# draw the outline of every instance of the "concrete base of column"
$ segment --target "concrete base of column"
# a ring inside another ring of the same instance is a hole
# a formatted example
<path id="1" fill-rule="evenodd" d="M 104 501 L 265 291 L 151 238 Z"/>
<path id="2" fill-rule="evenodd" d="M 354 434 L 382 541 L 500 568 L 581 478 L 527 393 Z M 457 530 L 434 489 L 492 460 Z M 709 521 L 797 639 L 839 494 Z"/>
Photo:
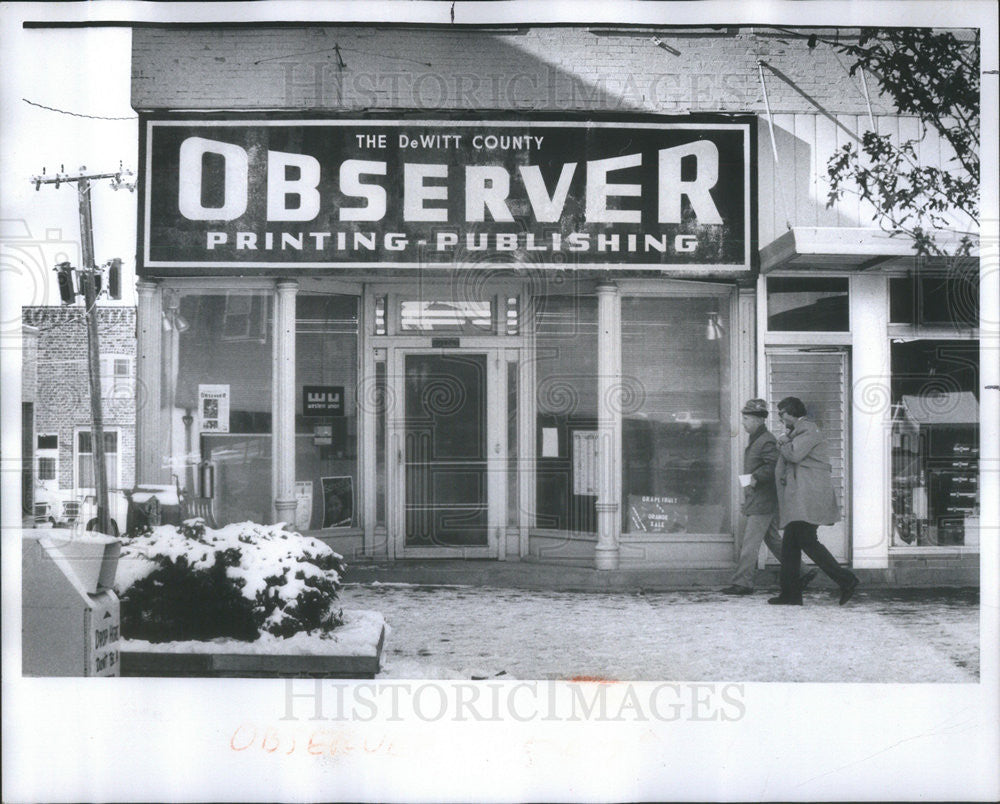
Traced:
<path id="1" fill-rule="evenodd" d="M 618 568 L 620 551 L 617 525 L 618 507 L 617 503 L 599 502 L 595 505 L 597 515 L 598 537 L 595 552 L 595 565 L 598 570 L 613 570 Z"/>
<path id="2" fill-rule="evenodd" d="M 277 498 L 275 502 L 276 522 L 283 522 L 288 524 L 294 526 L 297 501 L 293 498 L 289 499 L 281 498 Z"/>
<path id="3" fill-rule="evenodd" d="M 617 546 L 605 547 L 598 545 L 595 549 L 595 568 L 599 570 L 615 570 L 619 568 L 619 549 Z"/>

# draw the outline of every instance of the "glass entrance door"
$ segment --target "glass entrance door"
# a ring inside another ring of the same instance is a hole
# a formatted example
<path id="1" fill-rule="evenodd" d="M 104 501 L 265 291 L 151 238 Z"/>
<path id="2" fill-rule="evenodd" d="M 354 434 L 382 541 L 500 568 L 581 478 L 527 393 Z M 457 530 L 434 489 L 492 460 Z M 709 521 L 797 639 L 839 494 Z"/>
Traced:
<path id="1" fill-rule="evenodd" d="M 497 412 L 491 402 L 497 390 L 496 356 L 489 351 L 421 352 L 401 349 L 397 356 L 398 382 L 401 387 L 403 418 L 396 422 L 398 510 L 396 552 L 411 557 L 492 557 L 496 555 L 497 501 L 502 498 L 503 471 L 496 471 L 504 457 L 504 445 L 497 436 Z"/>

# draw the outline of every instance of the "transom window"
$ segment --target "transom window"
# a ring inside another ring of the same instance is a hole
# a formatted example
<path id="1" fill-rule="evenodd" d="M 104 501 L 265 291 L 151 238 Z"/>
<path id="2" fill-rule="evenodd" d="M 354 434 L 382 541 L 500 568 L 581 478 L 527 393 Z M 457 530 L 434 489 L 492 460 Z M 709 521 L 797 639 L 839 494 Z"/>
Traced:
<path id="1" fill-rule="evenodd" d="M 767 277 L 767 329 L 774 332 L 785 331 L 849 332 L 849 282 L 848 278 L 828 277 Z"/>
<path id="2" fill-rule="evenodd" d="M 494 313 L 492 300 L 437 300 L 402 300 L 400 304 L 400 330 L 404 332 L 454 332 L 472 334 L 488 334 L 494 331 Z"/>

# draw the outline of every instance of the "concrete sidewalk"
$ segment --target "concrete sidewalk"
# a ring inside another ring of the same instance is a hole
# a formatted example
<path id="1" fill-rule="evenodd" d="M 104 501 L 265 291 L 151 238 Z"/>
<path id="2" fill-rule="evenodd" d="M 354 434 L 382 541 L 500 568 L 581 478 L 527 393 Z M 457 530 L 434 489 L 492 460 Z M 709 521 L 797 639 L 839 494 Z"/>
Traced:
<path id="1" fill-rule="evenodd" d="M 375 609 L 384 615 L 390 628 L 384 648 L 382 678 L 568 679 L 581 677 L 626 680 L 865 683 L 950 683 L 979 681 L 979 599 L 977 590 L 864 590 L 843 607 L 829 591 L 808 591 L 803 607 L 769 606 L 770 590 L 736 598 L 702 590 L 642 593 L 538 591 L 478 586 L 416 586 L 369 583 L 347 585 L 342 594 L 343 607 Z"/>

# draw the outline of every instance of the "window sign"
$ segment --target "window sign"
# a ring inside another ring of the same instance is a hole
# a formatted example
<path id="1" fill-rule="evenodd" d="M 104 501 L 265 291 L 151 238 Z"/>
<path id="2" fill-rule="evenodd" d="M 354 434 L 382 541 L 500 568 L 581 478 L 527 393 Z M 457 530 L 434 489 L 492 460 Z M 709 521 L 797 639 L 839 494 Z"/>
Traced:
<path id="1" fill-rule="evenodd" d="M 689 501 L 686 497 L 652 496 L 629 494 L 628 499 L 628 532 L 635 533 L 668 533 L 687 532 L 688 516 L 687 510 Z"/>
<path id="2" fill-rule="evenodd" d="M 229 392 L 230 385 L 217 385 L 199 384 L 199 401 L 200 431 L 214 433 L 229 433 L 229 409 L 230 405 Z"/>
<path id="3" fill-rule="evenodd" d="M 295 481 L 295 488 L 296 509 L 295 514 L 295 528 L 299 531 L 310 529 L 313 501 L 313 481 Z"/>
<path id="4" fill-rule="evenodd" d="M 305 385 L 303 389 L 303 417 L 317 417 L 344 416 L 344 386 L 320 385 Z"/>
<path id="5" fill-rule="evenodd" d="M 146 195 L 141 273 L 154 268 L 157 275 L 204 273 L 205 267 L 235 272 L 294 264 L 303 268 L 452 265 L 457 262 L 489 266 L 482 253 L 509 254 L 511 262 L 599 264 L 605 266 L 749 271 L 751 250 L 750 201 L 753 118 L 686 118 L 678 119 L 598 121 L 322 120 L 145 120 Z M 227 327 L 243 326 L 237 309 Z"/>
<path id="6" fill-rule="evenodd" d="M 574 431 L 573 436 L 573 453 L 574 463 L 573 467 L 574 495 L 598 495 L 598 431 Z"/>

